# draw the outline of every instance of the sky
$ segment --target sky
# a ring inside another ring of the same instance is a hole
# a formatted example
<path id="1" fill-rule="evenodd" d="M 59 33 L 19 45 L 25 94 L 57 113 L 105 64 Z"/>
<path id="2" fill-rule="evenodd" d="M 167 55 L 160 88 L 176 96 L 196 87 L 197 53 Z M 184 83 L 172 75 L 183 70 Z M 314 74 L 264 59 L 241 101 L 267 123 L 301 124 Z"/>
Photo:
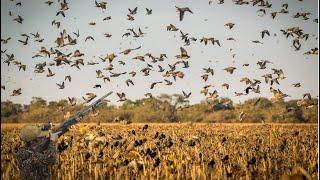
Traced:
<path id="1" fill-rule="evenodd" d="M 1 0 L 1 39 L 12 38 L 7 44 L 1 44 L 1 51 L 7 49 L 6 53 L 15 55 L 15 60 L 20 61 L 27 66 L 26 71 L 19 71 L 16 65 L 7 66 L 4 62 L 6 58 L 5 54 L 1 54 L 1 85 L 5 85 L 5 90 L 1 90 L 1 101 L 9 100 L 17 103 L 28 104 L 33 97 L 41 97 L 48 101 L 63 99 L 70 97 L 75 97 L 80 100 L 88 92 L 93 92 L 99 97 L 110 91 L 115 92 L 109 99 L 114 104 L 118 104 L 117 92 L 125 92 L 128 99 L 134 100 L 143 98 L 145 93 L 149 92 L 156 96 L 162 93 L 172 94 L 186 92 L 192 92 L 189 99 L 191 104 L 200 102 L 206 98 L 200 92 L 202 87 L 209 84 L 213 85 L 209 91 L 217 90 L 220 97 L 227 97 L 232 99 L 235 103 L 242 102 L 248 99 L 261 96 L 270 98 L 269 85 L 265 84 L 261 75 L 274 72 L 270 68 L 283 69 L 286 78 L 273 87 L 281 90 L 291 96 L 286 100 L 301 98 L 303 93 L 310 92 L 312 96 L 318 96 L 319 87 L 318 82 L 318 55 L 304 55 L 303 53 L 318 46 L 318 24 L 312 21 L 318 17 L 318 0 L 305 0 L 301 2 L 297 0 L 269 0 L 273 7 L 267 10 L 267 14 L 261 17 L 257 11 L 261 7 L 249 5 L 235 5 L 232 1 L 226 0 L 224 4 L 220 4 L 215 0 L 209 5 L 208 0 L 188 0 L 178 1 L 166 0 L 108 1 L 106 11 L 96 7 L 94 1 L 69 1 L 69 10 L 65 11 L 66 17 L 55 16 L 60 6 L 56 0 L 51 6 L 36 0 L 23 1 L 21 6 L 14 5 L 19 1 Z M 63 29 L 74 38 L 73 32 L 79 29 L 80 35 L 76 45 L 57 48 L 66 54 L 73 52 L 77 49 L 85 54 L 84 59 L 85 64 L 80 70 L 69 65 L 61 66 L 49 66 L 56 75 L 50 78 L 46 77 L 47 71 L 40 74 L 34 73 L 34 68 L 37 63 L 52 62 L 54 57 L 32 58 L 43 46 L 47 48 L 56 47 L 55 40 Z M 176 69 L 185 72 L 185 77 L 174 82 L 172 77 L 167 78 L 174 83 L 171 87 L 164 84 L 157 84 L 154 89 L 150 89 L 151 82 L 163 81 L 162 73 L 159 74 L 157 65 L 162 65 L 165 69 L 169 69 L 168 64 L 172 64 L 178 60 L 174 57 L 180 53 L 180 47 L 184 47 L 190 56 L 189 61 L 190 68 L 184 70 L 179 64 Z M 102 70 L 104 74 L 108 76 L 108 72 L 102 69 L 108 66 L 109 62 L 102 62 L 98 57 L 104 57 L 109 53 L 115 53 L 119 56 L 113 61 L 114 68 L 113 72 L 125 72 L 136 71 L 137 75 L 133 77 L 127 74 L 115 78 L 111 78 L 111 82 L 104 83 L 102 79 L 96 78 L 96 70 Z M 300 51 L 295 51 L 292 45 L 292 38 L 287 39 L 279 29 L 286 29 L 299 26 L 306 33 L 311 34 L 307 41 L 301 40 L 302 46 Z M 262 80 L 261 94 L 251 93 L 245 96 L 236 97 L 234 92 L 243 92 L 247 86 L 239 80 L 243 77 Z M 166 25 L 173 24 L 185 33 L 189 33 L 189 37 L 196 37 L 198 42 L 191 42 L 191 46 L 185 46 L 180 37 L 180 32 L 166 31 Z M 131 58 L 148 53 L 158 57 L 162 53 L 167 54 L 168 59 L 154 64 L 147 58 L 146 63 Z M 42 43 L 35 42 L 33 37 L 29 40 L 29 44 L 25 46 L 17 41 L 25 39 L 19 34 L 40 32 L 40 37 L 45 39 Z M 143 38 L 121 37 L 129 28 L 139 29 L 146 33 Z M 211 44 L 206 46 L 198 41 L 203 37 L 214 37 L 220 41 L 221 47 Z M 189 7 L 194 14 L 186 13 L 183 20 L 179 22 L 179 15 L 175 7 Z M 288 14 L 278 14 L 276 18 L 272 19 L 270 13 L 274 11 L 280 11 L 283 3 L 288 3 Z M 204 73 L 203 68 L 214 68 L 214 76 L 210 76 L 206 83 L 200 78 Z M 311 12 L 309 21 L 291 17 L 298 12 Z M 127 20 L 128 8 L 139 7 L 134 21 Z M 147 66 L 147 62 L 154 66 L 154 71 L 150 71 L 150 76 L 144 76 L 140 70 Z M 73 81 L 65 83 L 65 89 L 59 89 L 56 83 L 63 83 L 65 75 L 71 75 Z M 261 60 L 267 60 L 274 63 L 268 64 L 266 69 L 261 70 L 256 63 Z M 129 55 L 117 54 L 125 49 L 138 47 L 142 46 L 140 50 L 132 51 Z M 264 29 L 268 29 L 271 36 L 261 39 L 260 32 Z M 222 69 L 231 66 L 238 68 L 231 75 Z M 13 89 L 22 88 L 22 94 L 18 96 L 11 96 Z M 25 20 L 20 24 L 12 20 L 20 14 Z M 129 78 L 134 82 L 134 86 L 127 87 L 124 81 Z M 59 29 L 51 24 L 53 20 L 60 21 L 62 25 Z M 232 21 L 235 25 L 231 30 L 224 25 Z M 229 83 L 231 87 L 227 90 L 220 86 L 224 83 Z M 85 65 L 89 61 L 100 62 L 94 66 Z M 85 38 L 90 35 L 96 40 L 85 42 Z M 300 88 L 296 88 L 291 85 L 298 82 L 302 83 Z M 146 15 L 146 8 L 152 9 L 152 15 Z M 251 40 L 259 40 L 264 44 L 253 44 Z M 101 21 L 106 16 L 112 16 L 110 21 Z M 125 66 L 118 64 L 118 60 L 125 61 Z M 104 33 L 112 34 L 111 38 L 104 37 Z M 226 41 L 230 37 L 234 37 L 237 41 Z M 92 88 L 96 84 L 101 84 L 101 88 Z M 249 67 L 242 67 L 243 63 L 249 63 Z M 88 25 L 91 22 L 96 22 L 95 26 Z M 9 16 L 10 10 L 14 16 Z M 232 54 L 236 54 L 233 59 Z"/>

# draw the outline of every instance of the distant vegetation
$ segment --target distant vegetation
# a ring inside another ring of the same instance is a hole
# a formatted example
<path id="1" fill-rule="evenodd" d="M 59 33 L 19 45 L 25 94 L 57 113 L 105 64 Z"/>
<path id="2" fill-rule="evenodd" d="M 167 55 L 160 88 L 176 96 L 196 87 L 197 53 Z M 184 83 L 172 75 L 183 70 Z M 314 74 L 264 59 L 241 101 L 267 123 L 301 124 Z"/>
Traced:
<path id="1" fill-rule="evenodd" d="M 277 122 L 302 123 L 317 122 L 318 116 L 318 110 L 317 105 L 308 108 L 296 105 L 298 100 L 294 100 L 278 102 L 272 102 L 266 98 L 260 98 L 260 101 L 254 105 L 258 98 L 250 99 L 240 104 L 234 104 L 229 98 L 220 98 L 208 101 L 204 101 L 198 104 L 189 105 L 189 101 L 182 96 L 177 94 L 171 95 L 163 94 L 157 97 L 145 98 L 135 101 L 127 100 L 119 107 L 105 103 L 100 106 L 96 111 L 83 120 L 86 122 L 117 122 L 121 121 L 134 122 L 213 122 L 240 122 L 239 115 L 242 111 L 246 114 L 242 122 L 261 122 L 262 120 L 266 122 Z M 68 118 L 83 108 L 83 105 L 79 105 L 71 106 L 67 100 L 53 101 L 47 102 L 43 99 L 39 97 L 33 97 L 29 105 L 14 104 L 10 101 L 1 102 L 1 122 L 20 123 L 33 122 L 44 123 L 50 121 L 56 123 Z M 308 100 L 312 104 L 317 104 L 318 99 Z M 290 111 L 287 110 L 293 107 L 295 108 Z"/>

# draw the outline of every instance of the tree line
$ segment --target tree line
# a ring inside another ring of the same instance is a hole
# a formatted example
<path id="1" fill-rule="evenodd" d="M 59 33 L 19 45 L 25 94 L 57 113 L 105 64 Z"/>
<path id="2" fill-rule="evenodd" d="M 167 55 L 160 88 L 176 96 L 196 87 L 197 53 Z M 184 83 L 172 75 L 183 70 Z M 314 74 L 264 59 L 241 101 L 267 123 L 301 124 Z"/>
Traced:
<path id="1" fill-rule="evenodd" d="M 208 122 L 212 123 L 219 122 L 225 122 L 229 123 L 236 122 L 240 122 L 239 114 L 244 113 L 244 115 L 241 122 L 249 122 L 251 123 L 264 121 L 265 122 L 290 123 L 315 123 L 318 119 L 318 99 L 311 99 L 309 104 L 316 104 L 315 106 L 309 107 L 297 106 L 297 100 L 273 102 L 266 98 L 260 97 L 258 102 L 258 98 L 249 99 L 242 103 L 234 104 L 230 98 L 219 98 L 212 100 L 206 100 L 199 103 L 190 105 L 188 100 L 184 96 L 177 94 L 170 95 L 166 94 L 161 94 L 160 96 L 135 100 L 127 100 L 120 106 L 111 105 L 105 102 L 87 117 L 82 121 L 87 122 L 99 122 L 103 123 L 124 121 L 122 122 L 146 122 L 150 123 L 177 122 Z M 72 106 L 64 99 L 57 101 L 47 101 L 40 97 L 33 97 L 30 104 L 26 105 L 17 104 L 10 101 L 1 102 L 1 123 L 27 123 L 34 122 L 41 123 L 52 122 L 57 123 L 67 119 L 74 114 L 81 110 L 86 105 L 80 104 Z"/>

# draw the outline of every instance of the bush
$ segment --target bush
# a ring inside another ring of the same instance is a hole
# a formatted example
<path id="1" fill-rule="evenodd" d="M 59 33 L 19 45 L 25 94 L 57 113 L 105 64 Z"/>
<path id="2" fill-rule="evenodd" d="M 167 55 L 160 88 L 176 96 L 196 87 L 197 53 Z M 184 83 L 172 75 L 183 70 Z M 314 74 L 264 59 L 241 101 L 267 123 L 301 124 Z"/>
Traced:
<path id="1" fill-rule="evenodd" d="M 82 121 L 85 122 L 111 122 L 115 119 L 136 122 L 199 122 L 239 122 L 238 116 L 242 110 L 246 114 L 243 122 L 261 122 L 262 120 L 268 122 L 291 122 L 296 123 L 313 122 L 317 122 L 318 118 L 317 99 L 307 100 L 308 104 L 313 104 L 313 107 L 298 107 L 297 106 L 297 100 L 291 100 L 286 102 L 282 101 L 272 103 L 268 98 L 260 98 L 260 101 L 254 105 L 258 98 L 250 99 L 241 104 L 234 105 L 230 99 L 226 98 L 221 98 L 207 101 L 203 101 L 198 104 L 188 105 L 188 101 L 181 96 L 175 95 L 172 97 L 168 95 L 162 95 L 160 99 L 155 97 L 142 99 L 134 101 L 129 100 L 124 102 L 121 106 L 110 105 L 105 102 L 96 109 L 100 113 L 96 116 L 89 116 Z M 19 104 L 15 104 L 10 101 L 1 102 L 1 122 L 39 122 L 43 123 L 49 121 L 57 123 L 63 121 L 63 116 L 68 110 L 72 116 L 84 108 L 84 105 L 79 105 L 71 106 L 65 99 L 58 101 L 50 101 L 48 104 L 44 99 L 37 97 L 33 97 L 30 105 L 24 105 L 23 107 Z M 297 111 L 287 112 L 287 107 L 297 107 Z M 186 106 L 187 108 L 182 108 Z"/>
<path id="2" fill-rule="evenodd" d="M 124 121 L 123 120 L 127 121 L 132 119 L 133 115 L 133 113 L 128 111 L 124 111 L 126 112 L 121 112 L 121 114 L 119 116 L 120 121 Z"/>
<path id="3" fill-rule="evenodd" d="M 19 104 L 15 104 L 10 101 L 5 101 L 7 102 L 1 102 L 1 117 L 5 117 L 16 116 L 21 112 L 22 112 L 22 106 Z"/>
<path id="4" fill-rule="evenodd" d="M 230 110 L 222 110 L 220 111 L 214 112 L 210 114 L 205 117 L 205 122 L 232 122 L 236 121 L 237 116 L 236 115 L 234 111 Z"/>
<path id="5" fill-rule="evenodd" d="M 248 112 L 245 118 L 245 122 L 255 123 L 259 123 L 266 120 L 266 119 L 265 115 L 261 112 L 257 111 L 251 111 L 253 112 Z"/>
<path id="6" fill-rule="evenodd" d="M 272 113 L 270 122 L 273 122 L 271 121 L 276 122 L 280 122 L 284 120 L 285 120 L 285 116 L 280 114 L 273 114 Z"/>

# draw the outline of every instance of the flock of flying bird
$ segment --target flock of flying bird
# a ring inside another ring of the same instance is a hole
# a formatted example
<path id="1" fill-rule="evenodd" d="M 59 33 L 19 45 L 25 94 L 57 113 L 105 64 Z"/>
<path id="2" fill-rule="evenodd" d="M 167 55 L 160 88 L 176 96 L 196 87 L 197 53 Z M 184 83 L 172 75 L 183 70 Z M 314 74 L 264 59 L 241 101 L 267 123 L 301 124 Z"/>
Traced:
<path id="1" fill-rule="evenodd" d="M 166 25 L 166 30 L 172 32 L 180 31 L 180 36 L 184 47 L 180 47 L 180 53 L 174 57 L 178 60 L 172 64 L 168 64 L 168 69 L 159 63 L 168 60 L 167 54 L 163 53 L 158 56 L 151 53 L 145 53 L 131 58 L 146 64 L 146 66 L 140 70 L 143 76 L 148 76 L 153 70 L 162 73 L 163 80 L 152 82 L 149 89 L 153 89 L 160 84 L 164 84 L 168 86 L 173 85 L 178 78 L 182 79 L 185 75 L 182 70 L 188 69 L 191 56 L 188 52 L 185 47 L 196 42 L 205 43 L 203 44 L 222 47 L 222 41 L 214 37 L 208 37 L 196 38 L 184 32 L 173 24 Z M 80 70 L 85 64 L 84 58 L 85 54 L 80 50 L 76 50 L 65 54 L 63 48 L 75 45 L 79 43 L 80 31 L 69 33 L 64 28 L 56 38 L 55 46 L 49 47 L 42 46 L 37 54 L 31 58 L 50 58 L 51 61 L 36 64 L 34 68 L 34 73 L 46 73 L 46 77 L 50 78 L 56 74 L 52 70 L 51 66 L 69 66 Z M 122 53 L 125 57 L 134 51 L 138 51 L 142 46 L 130 48 L 118 53 L 114 52 L 98 58 L 104 63 L 109 63 L 105 68 L 96 70 L 96 78 L 101 79 L 105 82 L 110 82 L 112 78 L 126 75 L 130 77 L 124 82 L 128 87 L 136 85 L 133 80 L 137 73 L 136 71 L 126 72 L 115 72 L 114 64 L 117 58 Z M 283 70 L 272 68 L 272 73 L 265 74 L 261 76 L 266 84 L 270 85 L 270 92 L 273 94 L 272 99 L 277 101 L 289 96 L 278 89 L 273 88 L 273 85 L 280 84 L 280 81 L 286 78 Z M 303 41 L 309 40 L 309 34 L 303 32 L 299 26 L 279 30 L 287 38 L 292 38 L 292 44 L 296 51 L 300 50 Z M 249 1 L 239 0 L 233 0 L 235 5 L 250 5 L 259 7 L 258 16 L 263 16 L 267 15 L 267 11 L 272 8 L 272 4 L 265 0 L 253 0 Z M 239 80 L 247 85 L 243 92 L 234 92 L 235 96 L 242 96 L 251 93 L 260 93 L 260 86 L 263 80 L 255 79 L 251 79 L 244 77 Z M 21 70 L 26 71 L 27 66 L 21 62 L 17 60 L 14 54 L 6 53 L 7 50 L 1 50 L 1 57 L 8 66 L 16 65 Z M 39 32 L 34 33 L 27 33 L 21 34 L 21 39 L 17 40 L 26 47 L 31 41 L 41 43 L 44 41 Z M 206 84 L 200 91 L 207 99 L 214 99 L 220 97 L 217 90 L 213 91 L 209 89 L 215 86 Z M 194 13 L 189 7 L 180 7 L 174 6 L 179 14 L 179 20 L 184 21 Z M 121 36 L 124 38 L 131 36 L 135 38 L 143 37 L 148 33 L 142 32 L 141 28 L 136 29 L 130 28 Z M 69 3 L 65 0 L 61 2 L 58 0 L 59 6 L 56 16 L 68 17 Z M 214 75 L 214 70 L 210 67 L 204 67 L 201 77 L 204 82 L 207 82 L 209 77 Z M 288 14 L 288 4 L 282 4 L 282 9 L 270 13 L 272 19 L 276 19 L 279 14 Z M 135 15 L 139 12 L 137 7 L 130 9 L 128 7 L 127 21 L 135 21 Z M 71 75 L 67 75 L 62 82 L 55 83 L 59 89 L 64 89 L 67 82 L 71 83 Z M 311 13 L 307 12 L 298 12 L 292 18 L 298 18 L 302 17 L 302 20 L 308 20 Z M 9 16 L 13 16 L 13 20 L 22 26 L 24 19 L 20 14 L 16 16 L 9 10 Z M 272 64 L 272 62 L 267 60 L 261 60 L 256 63 L 259 69 L 266 69 L 268 64 Z M 94 2 L 95 7 L 104 10 L 108 7 L 108 2 Z M 86 97 L 82 97 L 87 104 L 96 97 L 95 93 L 89 92 Z M 304 105 L 307 107 L 311 105 L 304 101 L 305 97 L 311 98 L 310 93 L 306 93 L 297 105 L 299 106 Z M 263 29 L 261 32 L 261 39 L 270 38 L 270 33 L 268 29 Z M 233 74 L 233 72 L 239 70 L 239 67 L 230 66 L 223 69 L 228 73 Z M 303 54 L 307 55 L 318 55 L 318 48 L 313 48 Z M 55 28 L 60 28 L 62 22 L 54 19 L 50 24 Z M 119 101 L 127 101 L 126 94 L 123 92 L 118 92 Z M 22 89 L 18 88 L 13 91 L 11 96 L 17 96 L 22 94 Z M 228 22 L 224 25 L 229 29 L 233 29 L 237 25 L 232 22 Z M 6 38 L 1 38 L 2 45 L 4 46 L 11 40 L 11 36 Z M 77 101 L 75 97 L 68 97 L 70 104 L 74 106 Z M 84 42 L 95 41 L 94 36 L 86 36 Z M 147 16 L 154 14 L 152 9 L 145 8 Z M 189 98 L 192 93 L 183 91 L 182 94 L 185 98 Z M 101 62 L 88 61 L 86 65 L 93 66 Z M 221 86 L 228 90 L 231 86 L 227 83 L 223 83 Z M 112 19 L 110 15 L 102 19 L 102 21 L 108 21 Z M 126 62 L 117 59 L 118 64 L 125 66 Z M 251 40 L 252 43 L 264 44 L 259 40 Z M 51 1 L 43 2 L 49 6 L 56 2 Z M 301 87 L 301 83 L 293 83 L 293 87 Z M 105 32 L 104 37 L 111 38 L 111 34 Z M 96 22 L 89 22 L 88 26 L 95 26 Z M 101 84 L 97 84 L 92 88 L 101 88 Z M 145 97 L 152 97 L 152 93 L 146 93 Z M 225 40 L 232 41 L 237 41 L 232 37 Z M 219 0 L 218 4 L 223 4 L 225 0 Z M 22 2 L 18 2 L 15 6 L 22 6 Z M 243 68 L 250 65 L 251 64 L 243 64 Z M 313 22 L 318 23 L 318 19 L 314 19 Z M 2 58 L 2 54 L 6 54 L 6 58 Z M 1 89 L 5 90 L 5 86 L 1 85 Z M 214 1 L 210 0 L 209 5 Z M 243 111 L 240 116 L 243 117 Z"/>

